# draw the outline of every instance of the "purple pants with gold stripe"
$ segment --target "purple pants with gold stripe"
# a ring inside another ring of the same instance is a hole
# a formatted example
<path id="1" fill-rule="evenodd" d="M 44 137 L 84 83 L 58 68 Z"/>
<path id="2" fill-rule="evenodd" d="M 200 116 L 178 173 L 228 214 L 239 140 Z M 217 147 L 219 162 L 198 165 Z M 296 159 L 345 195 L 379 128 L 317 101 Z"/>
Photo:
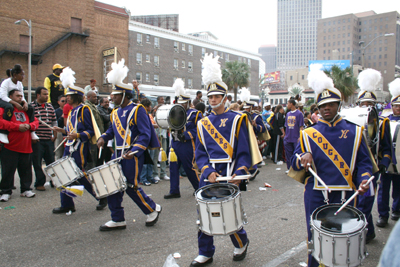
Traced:
<path id="1" fill-rule="evenodd" d="M 155 209 L 156 205 L 152 199 L 146 195 L 142 189 L 138 187 L 138 184 L 144 161 L 144 153 L 139 158 L 135 157 L 131 160 L 122 160 L 121 163 L 122 169 L 128 183 L 138 188 L 136 190 L 128 186 L 126 192 L 129 196 L 146 215 L 152 213 Z M 125 221 L 124 214 L 124 209 L 121 204 L 122 204 L 124 192 L 119 192 L 107 197 L 108 202 L 108 206 L 111 212 L 111 217 L 114 222 L 118 222 Z"/>
<path id="2" fill-rule="evenodd" d="M 214 255 L 215 251 L 215 247 L 213 243 L 213 236 L 206 235 L 206 234 L 200 231 L 198 233 L 198 237 L 199 255 L 202 255 L 207 257 L 211 257 Z M 241 248 L 245 245 L 247 244 L 247 235 L 246 231 L 242 228 L 242 229 L 235 233 L 230 235 L 231 240 L 233 244 L 236 248 Z"/>

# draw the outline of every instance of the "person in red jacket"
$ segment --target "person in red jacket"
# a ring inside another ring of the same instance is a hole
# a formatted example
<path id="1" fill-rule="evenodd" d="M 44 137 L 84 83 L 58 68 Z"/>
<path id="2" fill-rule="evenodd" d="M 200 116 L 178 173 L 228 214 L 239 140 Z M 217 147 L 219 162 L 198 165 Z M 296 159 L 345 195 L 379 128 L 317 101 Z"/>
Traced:
<path id="1" fill-rule="evenodd" d="M 4 108 L 0 108 L 0 128 L 9 131 L 8 140 L 9 138 L 9 143 L 4 145 L 0 154 L 2 176 L 0 184 L 0 202 L 7 202 L 11 196 L 14 183 L 14 176 L 17 169 L 20 177 L 21 197 L 26 197 L 30 198 L 36 195 L 31 191 L 32 177 L 31 159 L 32 147 L 32 143 L 31 132 L 37 130 L 40 122 L 36 118 L 30 124 L 28 114 L 23 110 L 18 110 L 18 108 L 14 107 L 13 115 L 10 121 L 3 119 Z M 22 103 L 23 96 L 21 91 L 14 89 L 9 92 L 9 98 L 18 103 Z"/>

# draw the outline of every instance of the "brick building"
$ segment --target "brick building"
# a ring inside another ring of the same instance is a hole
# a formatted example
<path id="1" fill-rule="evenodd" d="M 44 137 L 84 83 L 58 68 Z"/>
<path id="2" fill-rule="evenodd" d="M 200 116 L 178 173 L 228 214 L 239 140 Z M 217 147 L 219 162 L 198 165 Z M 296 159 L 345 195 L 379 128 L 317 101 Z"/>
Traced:
<path id="1" fill-rule="evenodd" d="M 149 25 L 134 21 L 130 21 L 129 28 L 129 81 L 136 78 L 142 84 L 165 86 L 172 86 L 175 78 L 182 78 L 185 82 L 185 88 L 194 89 L 203 89 L 201 77 L 201 59 L 205 53 L 212 53 L 220 56 L 221 67 L 224 68 L 225 62 L 230 61 L 239 61 L 248 64 L 250 72 L 249 88 L 252 94 L 258 95 L 259 91 L 258 85 L 260 72 L 260 62 L 262 62 L 259 54 L 248 52 L 210 40 L 202 36 L 201 38 Z"/>
<path id="2" fill-rule="evenodd" d="M 366 68 L 372 68 L 380 71 L 383 77 L 383 90 L 388 91 L 387 84 L 394 80 L 396 74 L 400 75 L 400 15 L 396 11 L 378 14 L 372 11 L 353 14 L 349 14 L 328 18 L 318 20 L 317 60 L 345 59 L 352 60 L 352 65 L 360 65 Z M 364 53 L 364 66 L 363 63 L 363 51 Z"/>
<path id="3" fill-rule="evenodd" d="M 0 11 L 0 77 L 4 78 L 6 68 L 12 68 L 16 63 L 21 64 L 26 73 L 24 82 L 25 88 L 28 83 L 28 47 L 29 37 L 26 23 L 17 26 L 13 22 L 22 19 L 32 20 L 32 89 L 43 85 L 44 78 L 51 73 L 53 64 L 59 63 L 65 66 L 70 66 L 76 73 L 76 85 L 83 87 L 89 84 L 89 79 L 96 78 L 100 92 L 107 92 L 111 90 L 110 86 L 104 83 L 106 74 L 109 69 L 109 65 L 116 59 L 124 58 L 128 60 L 128 35 L 129 13 L 125 9 L 91 0 L 48 1 L 40 0 L 27 1 L 19 0 L 12 1 L 2 1 L 2 7 Z"/>

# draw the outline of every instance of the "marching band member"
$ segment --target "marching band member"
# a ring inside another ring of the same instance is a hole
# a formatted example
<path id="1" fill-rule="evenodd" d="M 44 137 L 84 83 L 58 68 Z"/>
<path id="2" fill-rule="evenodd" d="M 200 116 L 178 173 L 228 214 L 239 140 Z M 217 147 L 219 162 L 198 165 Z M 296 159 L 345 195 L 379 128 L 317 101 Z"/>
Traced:
<path id="1" fill-rule="evenodd" d="M 385 173 L 388 168 L 392 158 L 392 150 L 389 119 L 381 116 L 379 118 L 379 143 L 375 145 L 370 149 L 377 161 L 381 175 Z M 374 92 L 381 78 L 381 74 L 379 71 L 372 69 L 366 69 L 359 74 L 358 79 L 358 84 L 361 90 L 358 95 L 359 105 L 362 107 L 374 107 L 377 100 L 377 98 Z M 375 238 L 375 234 L 373 220 L 371 212 L 372 210 L 375 198 L 377 179 L 372 180 L 371 190 L 365 194 L 359 197 L 359 202 L 357 206 L 366 216 L 368 223 L 368 230 L 366 239 L 366 243 L 368 243 Z M 378 177 L 379 173 L 375 173 L 375 177 Z"/>
<path id="2" fill-rule="evenodd" d="M 183 79 L 177 78 L 173 86 L 173 87 L 179 96 L 177 102 L 179 104 L 185 108 L 187 116 L 187 122 L 184 130 L 179 132 L 177 136 L 179 140 L 175 140 L 174 135 L 171 141 L 170 162 L 170 193 L 164 196 L 165 199 L 180 198 L 179 179 L 179 170 L 182 165 L 190 182 L 195 190 L 197 190 L 199 186 L 199 178 L 196 167 L 194 149 L 195 151 L 195 147 L 197 128 L 197 122 L 202 118 L 202 114 L 200 111 L 190 108 L 190 96 L 185 94 Z M 174 160 L 172 154 L 175 153 L 177 157 L 177 161 Z"/>
<path id="3" fill-rule="evenodd" d="M 342 203 L 352 195 L 357 188 L 361 188 L 358 191 L 362 194 L 369 190 L 369 185 L 364 185 L 372 172 L 372 164 L 369 157 L 367 145 L 362 139 L 362 128 L 352 123 L 343 120 L 338 113 L 341 105 L 341 95 L 340 91 L 334 88 L 332 79 L 328 78 L 325 73 L 318 69 L 323 66 L 312 66 L 308 77 L 309 85 L 316 93 L 317 104 L 322 116 L 318 123 L 302 131 L 300 137 L 300 141 L 293 154 L 300 154 L 301 160 L 294 156 L 291 161 L 292 168 L 297 171 L 311 167 L 317 172 L 320 177 L 332 191 L 329 194 L 316 178 L 309 174 L 305 179 L 305 188 L 304 199 L 308 236 L 308 240 L 311 240 L 310 221 L 310 216 L 315 209 L 327 203 Z M 309 254 L 308 266 L 316 267 L 320 264 Z"/>
<path id="4" fill-rule="evenodd" d="M 112 69 L 107 75 L 107 80 L 115 86 L 112 93 L 115 105 L 121 106 L 112 112 L 111 117 L 110 125 L 107 131 L 98 140 L 97 144 L 99 148 L 110 140 L 115 139 L 115 151 L 112 158 L 114 159 L 122 156 L 121 164 L 123 173 L 127 180 L 127 187 L 126 192 L 129 196 L 147 216 L 146 222 L 146 226 L 153 226 L 157 221 L 161 212 L 161 206 L 157 204 L 149 197 L 144 192 L 138 185 L 145 157 L 144 153 L 146 149 L 159 147 L 159 143 L 154 129 L 145 108 L 140 104 L 134 104 L 131 100 L 133 96 L 133 85 L 122 82 L 127 75 L 128 69 L 124 64 L 124 58 L 118 63 L 112 63 Z M 126 224 L 122 204 L 124 192 L 118 192 L 107 197 L 112 220 L 99 227 L 101 231 L 109 231 L 113 230 L 126 229 Z"/>
<path id="5" fill-rule="evenodd" d="M 88 154 L 90 153 L 90 142 L 92 138 L 95 139 L 97 134 L 99 137 L 99 131 L 91 113 L 90 108 L 83 104 L 84 89 L 74 85 L 75 81 L 74 76 L 75 72 L 67 66 L 64 70 L 60 77 L 64 87 L 67 88 L 67 103 L 71 105 L 72 109 L 69 113 L 66 128 L 53 127 L 55 131 L 68 135 L 63 157 L 69 155 L 74 158 L 76 165 L 84 172 L 87 163 Z M 73 199 L 65 193 L 60 192 L 61 202 L 61 207 L 54 208 L 52 212 L 58 214 L 69 212 L 75 212 L 75 208 Z M 88 180 L 85 172 L 85 176 L 78 179 L 79 183 L 84 186 L 87 191 L 95 197 L 92 186 Z M 101 199 L 96 207 L 97 210 L 102 210 L 107 205 L 106 200 Z"/>
<path id="6" fill-rule="evenodd" d="M 227 87 L 222 81 L 222 77 L 218 60 L 219 56 L 212 58 L 212 54 L 206 54 L 203 61 L 203 81 L 207 88 L 207 94 L 212 110 L 211 114 L 198 122 L 197 131 L 198 137 L 196 141 L 196 161 L 201 173 L 200 187 L 210 183 L 203 182 L 206 178 L 213 184 L 218 176 L 232 176 L 248 174 L 248 169 L 251 165 L 251 158 L 248 139 L 247 118 L 245 114 L 234 112 L 225 107 L 227 92 Z M 213 237 L 199 231 L 198 236 L 199 255 L 192 261 L 191 266 L 203 266 L 212 262 L 215 249 L 213 242 Z M 246 257 L 249 242 L 246 232 L 243 228 L 230 236 L 232 242 L 235 248 L 233 258 L 234 262 L 242 260 Z M 241 182 L 235 181 L 235 185 Z M 231 163 L 232 167 L 228 169 Z M 240 139 L 240 146 L 238 143 Z"/>
<path id="7" fill-rule="evenodd" d="M 390 188 L 391 184 L 393 185 L 392 192 L 392 198 L 393 198 L 391 219 L 397 221 L 400 216 L 400 174 L 394 174 L 384 173 L 381 178 L 381 183 L 378 190 L 378 198 L 377 196 L 379 218 L 376 224 L 379 227 L 385 227 L 388 223 L 389 213 L 390 209 L 389 205 L 390 197 Z M 388 115 L 388 119 L 392 122 L 400 122 L 400 79 L 397 78 L 389 84 L 389 90 L 392 96 L 391 103 L 393 114 Z M 397 163 L 395 155 L 391 158 L 394 165 Z"/>

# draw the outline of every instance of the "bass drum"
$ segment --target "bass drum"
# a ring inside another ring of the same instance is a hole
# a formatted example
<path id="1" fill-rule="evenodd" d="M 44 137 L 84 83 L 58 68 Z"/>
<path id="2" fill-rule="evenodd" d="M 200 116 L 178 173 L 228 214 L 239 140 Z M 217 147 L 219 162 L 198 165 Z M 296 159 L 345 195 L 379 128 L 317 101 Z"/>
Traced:
<path id="1" fill-rule="evenodd" d="M 186 124 L 187 117 L 186 116 L 186 110 L 180 105 L 176 104 L 174 105 L 164 105 L 158 108 L 157 112 L 156 113 L 156 122 L 160 128 L 165 129 L 179 130 L 183 129 Z"/>
<path id="2" fill-rule="evenodd" d="M 341 110 L 340 115 L 345 119 L 360 126 L 364 127 L 365 137 L 366 135 L 368 145 L 371 149 L 379 140 L 379 119 L 378 114 L 375 107 L 356 107 L 354 108 L 345 108 Z"/>

